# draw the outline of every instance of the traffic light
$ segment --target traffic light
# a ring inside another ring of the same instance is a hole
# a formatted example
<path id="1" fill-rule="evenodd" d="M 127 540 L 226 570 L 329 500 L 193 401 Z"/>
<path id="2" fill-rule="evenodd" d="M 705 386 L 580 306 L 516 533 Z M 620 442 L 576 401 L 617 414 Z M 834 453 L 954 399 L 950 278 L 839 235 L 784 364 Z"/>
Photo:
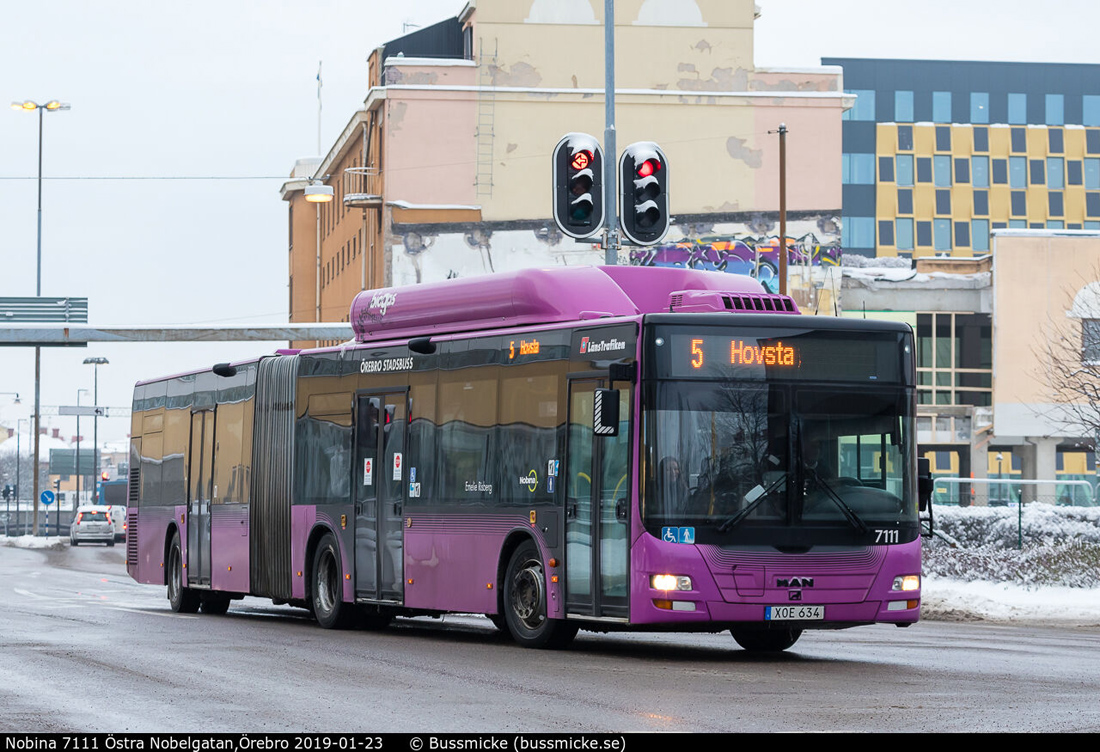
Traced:
<path id="1" fill-rule="evenodd" d="M 620 220 L 624 235 L 636 245 L 652 245 L 661 241 L 668 231 L 670 222 L 668 196 L 668 165 L 666 157 L 658 145 L 652 142 L 637 142 L 624 149 L 619 161 L 620 183 Z"/>
<path id="2" fill-rule="evenodd" d="M 60 490 L 60 486 L 61 482 L 60 478 L 56 478 L 53 482 L 54 488 L 55 488 L 55 492 L 59 492 Z"/>
<path id="3" fill-rule="evenodd" d="M 560 140 L 553 152 L 553 210 L 555 222 L 561 231 L 572 238 L 583 239 L 595 235 L 602 229 L 604 221 L 603 180 L 603 151 L 597 139 L 587 134 L 579 133 L 568 133 Z"/>
<path id="4" fill-rule="evenodd" d="M 4 500 L 11 500 L 13 493 L 13 488 L 9 483 L 3 487 L 3 491 L 2 495 Z"/>
<path id="5" fill-rule="evenodd" d="M 110 477 L 110 472 L 105 470 L 101 472 L 101 476 L 100 476 L 102 481 L 109 481 Z"/>

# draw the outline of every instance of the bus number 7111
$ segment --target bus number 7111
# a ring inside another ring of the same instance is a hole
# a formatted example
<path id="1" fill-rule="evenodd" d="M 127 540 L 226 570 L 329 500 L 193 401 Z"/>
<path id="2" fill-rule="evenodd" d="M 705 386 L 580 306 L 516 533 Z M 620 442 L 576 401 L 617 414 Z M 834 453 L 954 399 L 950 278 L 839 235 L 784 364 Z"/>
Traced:
<path id="1" fill-rule="evenodd" d="M 896 529 L 875 529 L 875 544 L 887 544 L 898 543 L 899 539 L 899 531 Z"/>

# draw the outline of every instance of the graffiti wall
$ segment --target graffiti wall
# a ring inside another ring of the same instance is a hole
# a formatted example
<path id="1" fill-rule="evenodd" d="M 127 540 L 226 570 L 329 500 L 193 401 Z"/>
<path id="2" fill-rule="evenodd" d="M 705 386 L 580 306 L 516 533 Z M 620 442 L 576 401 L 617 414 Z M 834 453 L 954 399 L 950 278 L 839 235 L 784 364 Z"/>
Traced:
<path id="1" fill-rule="evenodd" d="M 772 292 L 778 292 L 778 278 L 780 242 L 778 237 L 753 237 L 711 236 L 631 250 L 629 256 L 631 265 L 690 268 L 753 276 Z M 826 244 L 821 242 L 813 232 L 800 237 L 787 239 L 788 266 L 839 266 L 842 252 L 838 243 Z"/>

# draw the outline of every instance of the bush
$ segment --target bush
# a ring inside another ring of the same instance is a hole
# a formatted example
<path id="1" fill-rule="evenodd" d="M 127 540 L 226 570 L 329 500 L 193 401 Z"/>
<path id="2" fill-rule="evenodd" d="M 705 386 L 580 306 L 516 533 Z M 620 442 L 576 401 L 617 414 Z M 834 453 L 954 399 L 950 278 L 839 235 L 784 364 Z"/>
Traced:
<path id="1" fill-rule="evenodd" d="M 1100 508 L 1057 507 L 1045 504 L 1029 504 L 1023 510 L 1023 550 L 1018 549 L 1018 513 L 1016 508 L 967 507 L 937 507 L 935 511 L 936 531 L 944 533 L 958 544 L 953 545 L 940 538 L 924 541 L 924 573 L 966 581 L 1008 582 L 1026 586 L 1063 586 L 1079 588 L 1100 587 Z"/>

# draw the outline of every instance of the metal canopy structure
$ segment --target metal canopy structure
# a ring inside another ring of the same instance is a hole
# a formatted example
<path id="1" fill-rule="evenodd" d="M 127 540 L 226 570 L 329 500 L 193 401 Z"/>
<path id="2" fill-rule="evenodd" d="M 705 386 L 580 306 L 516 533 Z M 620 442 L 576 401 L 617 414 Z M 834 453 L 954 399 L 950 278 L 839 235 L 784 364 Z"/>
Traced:
<path id="1" fill-rule="evenodd" d="M 0 346 L 64 347 L 69 346 L 84 347 L 90 342 L 203 342 L 248 341 L 349 341 L 355 337 L 349 322 L 297 324 L 289 323 L 204 327 L 161 325 L 130 325 L 44 324 L 7 324 L 0 319 Z"/>

